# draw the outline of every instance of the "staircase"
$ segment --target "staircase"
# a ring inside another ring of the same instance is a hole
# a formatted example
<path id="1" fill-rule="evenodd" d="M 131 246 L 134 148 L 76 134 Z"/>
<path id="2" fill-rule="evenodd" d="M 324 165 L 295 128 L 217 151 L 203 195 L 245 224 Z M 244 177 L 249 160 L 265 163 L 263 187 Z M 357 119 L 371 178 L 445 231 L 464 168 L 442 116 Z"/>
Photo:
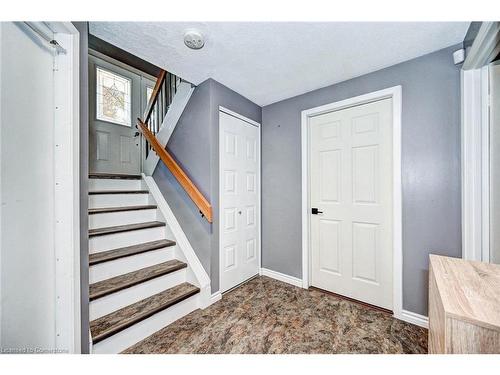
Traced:
<path id="1" fill-rule="evenodd" d="M 89 271 L 90 327 L 92 342 L 92 353 L 118 353 L 132 345 L 203 305 L 200 299 L 200 285 L 184 254 L 178 247 L 172 232 L 141 175 L 91 174 L 89 180 Z"/>
<path id="2" fill-rule="evenodd" d="M 210 296 L 210 280 L 174 215 L 151 175 L 160 160 L 164 163 L 209 223 L 213 221 L 211 205 L 166 149 L 166 145 L 194 89 L 192 85 L 161 69 L 142 119 L 138 119 L 137 128 L 142 136 L 146 159 L 142 163 L 143 175 L 99 174 L 89 174 L 89 307 L 92 353 L 118 353 L 198 308 L 205 308 L 219 297 Z"/>

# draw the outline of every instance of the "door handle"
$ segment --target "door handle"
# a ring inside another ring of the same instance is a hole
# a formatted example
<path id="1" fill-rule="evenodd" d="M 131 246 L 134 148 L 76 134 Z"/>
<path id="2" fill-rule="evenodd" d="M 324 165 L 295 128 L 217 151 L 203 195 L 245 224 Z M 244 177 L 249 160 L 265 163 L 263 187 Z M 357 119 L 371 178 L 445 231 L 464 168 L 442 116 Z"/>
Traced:
<path id="1" fill-rule="evenodd" d="M 317 208 L 312 208 L 311 210 L 313 215 L 322 214 L 323 212 L 324 211 L 319 211 L 319 209 Z"/>

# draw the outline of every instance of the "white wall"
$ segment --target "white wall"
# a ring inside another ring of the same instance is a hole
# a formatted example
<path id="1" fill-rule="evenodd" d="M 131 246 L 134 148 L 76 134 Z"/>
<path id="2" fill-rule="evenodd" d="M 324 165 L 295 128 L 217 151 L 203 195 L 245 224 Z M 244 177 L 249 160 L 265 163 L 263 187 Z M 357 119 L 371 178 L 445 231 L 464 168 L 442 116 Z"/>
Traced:
<path id="1" fill-rule="evenodd" d="M 0 152 L 0 188 L 1 200 L 0 223 L 0 249 L 1 337 L 0 346 L 3 351 L 16 350 L 54 350 L 56 343 L 55 300 L 55 255 L 54 216 L 55 210 L 54 163 L 54 105 L 53 50 L 22 23 L 0 23 L 0 97 L 1 129 Z"/>

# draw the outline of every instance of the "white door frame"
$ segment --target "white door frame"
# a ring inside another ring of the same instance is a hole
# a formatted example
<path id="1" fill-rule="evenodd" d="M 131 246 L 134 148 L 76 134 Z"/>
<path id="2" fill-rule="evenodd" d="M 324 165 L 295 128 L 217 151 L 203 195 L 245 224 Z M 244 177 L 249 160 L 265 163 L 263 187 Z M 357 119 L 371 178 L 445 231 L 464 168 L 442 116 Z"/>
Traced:
<path id="1" fill-rule="evenodd" d="M 310 285 L 310 229 L 310 215 L 309 158 L 309 118 L 322 114 L 368 103 L 392 97 L 393 108 L 392 115 L 393 126 L 392 130 L 393 164 L 393 313 L 396 318 L 402 318 L 402 197 L 401 174 L 401 141 L 402 89 L 400 85 L 331 103 L 302 111 L 301 124 L 302 183 L 302 286 L 307 289 Z"/>
<path id="2" fill-rule="evenodd" d="M 498 53 L 500 49 L 498 38 L 500 31 L 500 22 L 483 22 L 463 64 L 461 72 L 461 161 L 462 213 L 462 259 L 489 262 L 490 257 L 489 246 L 490 225 L 489 204 L 489 86 L 489 76 L 488 65 Z"/>
<path id="3" fill-rule="evenodd" d="M 56 278 L 55 282 L 56 300 L 55 320 L 56 334 L 55 344 L 57 349 L 67 350 L 71 353 L 81 353 L 80 278 L 80 214 L 80 174 L 79 161 L 80 157 L 79 142 L 80 117 L 79 106 L 80 87 L 79 44 L 79 32 L 71 22 L 51 22 L 50 26 L 54 32 L 54 37 L 67 52 L 56 54 L 55 60 L 54 79 L 55 90 L 54 143 L 55 148 L 54 163 L 55 220 L 54 224 L 55 242 L 55 266 Z"/>
<path id="4" fill-rule="evenodd" d="M 489 131 L 489 116 L 488 65 L 481 68 L 461 71 L 461 168 L 462 190 L 462 259 L 489 262 Z"/>
<path id="5" fill-rule="evenodd" d="M 257 200 L 258 212 L 257 216 L 258 244 L 257 254 L 258 258 L 258 272 L 260 275 L 262 268 L 262 260 L 261 251 L 262 247 L 261 240 L 262 229 L 261 212 L 261 139 L 261 124 L 253 120 L 241 115 L 222 106 L 219 106 L 219 113 L 222 112 L 234 117 L 242 120 L 253 126 L 257 127 L 258 131 L 257 143 L 259 152 L 257 154 Z M 223 232 L 222 227 L 220 224 L 220 218 L 222 206 L 222 197 L 223 175 L 220 171 L 220 169 L 222 158 L 222 150 L 221 145 L 223 144 L 222 133 L 220 130 L 220 117 L 219 119 L 218 129 L 219 133 L 219 205 L 218 209 L 219 237 L 219 290 L 221 289 L 222 281 L 222 256 L 223 248 L 222 244 Z"/>

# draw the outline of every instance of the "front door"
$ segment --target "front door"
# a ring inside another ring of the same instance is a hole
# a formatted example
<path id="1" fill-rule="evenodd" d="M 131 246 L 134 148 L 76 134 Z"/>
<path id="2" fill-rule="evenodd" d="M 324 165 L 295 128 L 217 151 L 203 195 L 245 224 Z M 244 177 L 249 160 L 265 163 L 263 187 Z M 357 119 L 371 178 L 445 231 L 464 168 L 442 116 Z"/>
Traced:
<path id="1" fill-rule="evenodd" d="M 260 213 L 260 145 L 259 128 L 254 124 L 229 114 L 220 111 L 220 145 L 220 247 L 220 284 L 221 293 L 228 290 L 259 273 L 260 255 Z"/>
<path id="2" fill-rule="evenodd" d="M 388 309 L 392 309 L 392 180 L 392 99 L 386 99 L 316 116 L 310 119 L 310 167 L 311 261 L 312 285 L 330 291 Z"/>
<path id="3" fill-rule="evenodd" d="M 147 80 L 138 73 L 92 55 L 89 55 L 89 107 L 90 111 L 89 118 L 89 172 L 97 173 L 141 174 L 141 156 L 140 137 L 136 136 L 136 119 L 142 117 L 142 111 L 146 106 L 147 94 L 150 90 L 145 89 L 146 85 L 151 85 L 151 81 Z"/>

